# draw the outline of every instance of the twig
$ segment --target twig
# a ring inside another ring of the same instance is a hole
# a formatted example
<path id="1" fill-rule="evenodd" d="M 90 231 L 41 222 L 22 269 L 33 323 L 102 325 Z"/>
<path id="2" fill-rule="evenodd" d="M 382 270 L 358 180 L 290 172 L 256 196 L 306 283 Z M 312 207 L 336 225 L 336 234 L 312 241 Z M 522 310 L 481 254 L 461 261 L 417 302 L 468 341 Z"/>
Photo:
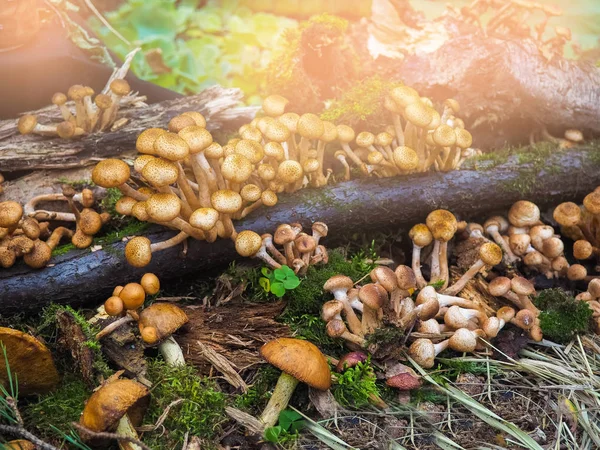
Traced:
<path id="1" fill-rule="evenodd" d="M 0 432 L 19 437 L 26 439 L 33 443 L 37 448 L 44 450 L 58 450 L 57 448 L 43 441 L 36 436 L 21 427 L 5 425 L 0 425 Z"/>
<path id="2" fill-rule="evenodd" d="M 136 431 L 141 432 L 152 432 L 156 430 L 161 426 L 168 416 L 170 412 L 171 408 L 185 401 L 185 399 L 177 399 L 170 403 L 165 409 L 154 425 L 146 425 L 136 428 Z"/>
<path id="3" fill-rule="evenodd" d="M 229 360 L 212 349 L 200 341 L 197 341 L 200 356 L 210 362 L 218 371 L 222 373 L 226 381 L 237 389 L 241 389 L 243 392 L 247 392 L 248 386 L 234 368 L 233 364 Z"/>
<path id="4" fill-rule="evenodd" d="M 12 397 L 10 397 L 10 396 L 6 398 L 6 402 L 12 410 L 14 414 L 18 424 L 20 427 L 24 427 L 24 422 L 18 408 L 16 400 Z"/>
<path id="5" fill-rule="evenodd" d="M 131 316 L 127 315 L 127 316 L 121 318 L 111 323 L 101 330 L 96 336 L 96 340 L 99 340 L 108 335 L 123 325 L 127 323 L 133 322 L 135 320 Z"/>
<path id="6" fill-rule="evenodd" d="M 153 450 L 146 445 L 138 439 L 132 437 L 120 435 L 116 433 L 104 432 L 96 432 L 92 431 L 80 424 L 76 422 L 72 422 L 72 426 L 76 428 L 79 432 L 87 437 L 98 439 L 106 439 L 132 443 L 137 445 L 145 450 Z"/>

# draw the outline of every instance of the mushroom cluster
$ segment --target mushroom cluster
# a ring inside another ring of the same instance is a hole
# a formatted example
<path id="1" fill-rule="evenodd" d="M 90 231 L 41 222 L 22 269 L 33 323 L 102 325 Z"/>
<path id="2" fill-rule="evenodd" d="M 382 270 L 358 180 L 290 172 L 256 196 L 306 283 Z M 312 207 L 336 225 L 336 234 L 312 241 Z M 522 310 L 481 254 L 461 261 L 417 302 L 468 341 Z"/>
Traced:
<path id="1" fill-rule="evenodd" d="M 127 164 L 117 159 L 102 160 L 94 169 L 92 179 L 97 185 L 107 188 L 119 188 L 124 196 L 117 204 L 117 212 L 142 220 L 161 224 L 180 231 L 178 235 L 166 242 L 151 244 L 146 238 L 136 238 L 128 244 L 128 261 L 141 268 L 150 262 L 152 252 L 179 244 L 189 236 L 213 242 L 218 237 L 236 239 L 237 235 L 233 220 L 241 219 L 262 206 L 274 206 L 282 192 L 293 192 L 307 186 L 320 187 L 328 183 L 335 168 L 343 166 L 343 179 L 350 179 L 352 165 L 364 176 L 386 177 L 434 169 L 444 171 L 458 168 L 464 159 L 477 153 L 471 148 L 472 138 L 457 115 L 460 108 L 458 102 L 448 98 L 440 114 L 429 99 L 420 97 L 417 91 L 405 85 L 392 89 L 385 101 L 392 123 L 385 130 L 357 132 L 347 125 L 335 125 L 309 113 L 301 115 L 286 111 L 287 99 L 277 95 L 268 96 L 261 105 L 264 115 L 239 128 L 239 137 L 230 139 L 224 146 L 216 142 L 206 127 L 206 119 L 198 112 L 185 112 L 171 119 L 167 130 L 159 128 L 146 129 L 137 138 L 136 147 L 140 155 L 135 160 L 133 166 L 136 176 L 146 184 L 138 188 L 132 187 L 131 172 Z"/>
<path id="2" fill-rule="evenodd" d="M 584 301 L 588 303 L 592 312 L 592 316 L 594 320 L 595 324 L 595 330 L 597 334 L 600 334 L 600 279 L 596 278 L 590 281 L 588 285 L 587 290 L 579 294 L 576 299 L 580 301 Z"/>
<path id="3" fill-rule="evenodd" d="M 97 338 L 99 339 L 109 334 L 121 325 L 134 321 L 138 323 L 141 340 L 148 346 L 157 346 L 167 363 L 173 365 L 185 365 L 185 360 L 181 349 L 171 335 L 190 320 L 182 309 L 171 303 L 154 303 L 149 307 L 142 309 L 148 295 L 156 295 L 160 289 L 160 281 L 154 273 L 145 273 L 139 283 L 129 283 L 124 286 L 116 286 L 111 296 L 104 303 L 104 311 L 107 315 L 121 317 L 117 321 L 113 322 L 98 333 Z"/>
<path id="4" fill-rule="evenodd" d="M 68 139 L 109 129 L 113 126 L 117 117 L 121 99 L 130 93 L 131 89 L 127 81 L 121 78 L 115 78 L 110 83 L 106 92 L 95 95 L 94 90 L 90 86 L 75 85 L 71 86 L 66 95 L 60 91 L 53 95 L 52 102 L 60 111 L 63 121 L 57 124 L 40 124 L 36 115 L 30 114 L 23 115 L 17 122 L 18 131 L 22 134 L 35 134 L 45 136 L 59 137 L 64 139 Z"/>
<path id="5" fill-rule="evenodd" d="M 235 246 L 238 253 L 242 256 L 262 259 L 271 269 L 276 269 L 286 265 L 294 270 L 296 274 L 305 275 L 309 266 L 317 264 L 327 264 L 329 259 L 328 252 L 325 246 L 320 243 L 322 237 L 326 237 L 328 233 L 328 226 L 322 222 L 315 222 L 312 226 L 312 235 L 303 232 L 300 224 L 296 223 L 279 225 L 273 235 L 266 233 L 261 236 L 250 230 L 241 231 L 236 237 Z M 281 249 L 276 248 L 275 244 L 280 245 Z"/>
<path id="6" fill-rule="evenodd" d="M 95 201 L 95 194 L 89 189 L 84 189 L 80 192 L 76 192 L 71 186 L 65 185 L 62 194 L 47 194 L 34 197 L 23 208 L 19 203 L 12 201 L 0 202 L 0 267 L 7 268 L 12 266 L 21 257 L 28 266 L 38 269 L 46 266 L 51 258 L 52 250 L 64 239 L 71 239 L 72 244 L 78 248 L 88 248 L 92 243 L 93 237 L 110 218 L 109 213 L 99 213 L 93 208 Z M 67 202 L 72 213 L 37 209 L 37 205 L 42 202 Z M 63 226 L 51 227 L 51 222 L 74 222 L 76 227 L 75 231 Z M 76 203 L 80 203 L 83 208 L 79 209 Z"/>

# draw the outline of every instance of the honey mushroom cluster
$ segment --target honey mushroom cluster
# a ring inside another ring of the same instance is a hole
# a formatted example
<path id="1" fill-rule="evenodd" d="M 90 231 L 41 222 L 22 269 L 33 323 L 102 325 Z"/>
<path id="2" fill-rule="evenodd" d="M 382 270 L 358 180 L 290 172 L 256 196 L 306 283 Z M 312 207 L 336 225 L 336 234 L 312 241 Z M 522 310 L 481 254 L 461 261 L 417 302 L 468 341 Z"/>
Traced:
<path id="1" fill-rule="evenodd" d="M 119 108 L 121 99 L 130 93 L 131 89 L 127 81 L 121 78 L 116 78 L 109 83 L 109 94 L 100 93 L 94 96 L 94 91 L 90 86 L 75 85 L 71 86 L 66 94 L 58 92 L 53 95 L 52 102 L 60 111 L 63 121 L 57 124 L 40 124 L 36 115 L 30 114 L 23 115 L 17 122 L 18 131 L 22 134 L 34 134 L 68 139 L 110 129 L 115 122 Z M 75 111 L 71 109 L 69 100 L 73 102 Z"/>
<path id="2" fill-rule="evenodd" d="M 184 365 L 185 361 L 182 351 L 172 335 L 181 327 L 187 323 L 189 319 L 182 309 L 171 303 L 154 303 L 150 306 L 142 309 L 148 295 L 156 295 L 160 289 L 160 281 L 154 273 L 145 273 L 139 283 L 134 282 L 115 287 L 111 296 L 104 303 L 104 312 L 109 316 L 120 317 L 112 322 L 100 331 L 95 337 L 99 340 L 109 335 L 122 325 L 135 321 L 138 325 L 141 339 L 148 346 L 157 346 L 166 362 L 171 365 Z"/>
<path id="3" fill-rule="evenodd" d="M 279 225 L 273 235 L 267 233 L 262 236 L 251 230 L 243 230 L 236 236 L 235 245 L 237 252 L 242 256 L 262 259 L 271 269 L 277 269 L 285 265 L 293 269 L 296 274 L 305 275 L 309 266 L 317 264 L 327 264 L 329 259 L 328 252 L 325 246 L 320 243 L 322 237 L 326 237 L 328 233 L 328 226 L 322 222 L 315 222 L 312 226 L 312 235 L 303 232 L 300 224 L 296 223 Z M 282 246 L 279 250 L 275 244 Z"/>
<path id="4" fill-rule="evenodd" d="M 430 170 L 448 170 L 458 168 L 465 158 L 478 153 L 470 147 L 473 139 L 457 116 L 459 105 L 454 99 L 446 100 L 441 114 L 434 109 L 431 100 L 422 97 L 412 88 L 401 86 L 392 90 L 385 100 L 393 124 L 377 134 L 365 131 L 357 133 L 347 125 L 335 125 L 309 113 L 301 115 L 285 111 L 288 101 L 279 95 L 267 96 L 262 107 L 264 115 L 239 128 L 240 138 L 232 138 L 223 146 L 214 141 L 206 126 L 206 119 L 198 112 L 185 112 L 171 119 L 167 129 L 149 128 L 138 136 L 136 147 L 140 154 L 133 163 L 134 172 L 147 185 L 134 189 L 131 184 L 131 172 L 126 163 L 115 159 L 101 161 L 94 169 L 92 179 L 97 185 L 107 188 L 118 187 L 125 196 L 117 203 L 117 212 L 180 230 L 179 235 L 165 242 L 152 244 L 141 236 L 130 241 L 126 253 L 131 264 L 142 267 L 151 261 L 151 253 L 180 243 L 189 236 L 213 242 L 218 237 L 235 239 L 238 235 L 232 220 L 241 219 L 262 206 L 274 206 L 282 192 L 293 192 L 307 186 L 319 187 L 327 184 L 333 171 L 332 164 L 344 165 L 344 179 L 351 179 L 351 164 L 365 176 L 372 174 L 381 177 Z"/>
<path id="5" fill-rule="evenodd" d="M 63 239 L 71 239 L 72 244 L 78 248 L 88 248 L 92 243 L 93 237 L 110 218 L 109 213 L 98 213 L 93 209 L 96 199 L 93 191 L 87 188 L 77 193 L 72 186 L 65 185 L 61 194 L 45 194 L 34 197 L 26 203 L 24 207 L 13 201 L 0 202 L 0 267 L 7 268 L 13 266 L 17 259 L 22 257 L 25 263 L 35 269 L 46 267 L 51 257 L 52 251 Z M 68 204 L 72 213 L 37 209 L 37 205 L 42 202 L 64 202 Z M 50 222 L 74 222 L 76 227 L 75 231 L 63 226 L 58 226 L 51 229 Z M 80 203 L 83 207 L 80 211 L 75 203 Z"/>
<path id="6" fill-rule="evenodd" d="M 560 226 L 561 234 L 575 241 L 573 247 L 573 257 L 580 262 L 591 261 L 595 267 L 598 265 L 600 254 L 600 186 L 592 192 L 585 196 L 582 206 L 572 202 L 566 202 L 562 203 L 556 207 L 553 213 L 553 218 Z M 568 276 L 570 280 L 577 281 L 589 281 L 593 278 L 588 274 L 587 268 L 582 264 L 572 264 L 568 270 Z"/>

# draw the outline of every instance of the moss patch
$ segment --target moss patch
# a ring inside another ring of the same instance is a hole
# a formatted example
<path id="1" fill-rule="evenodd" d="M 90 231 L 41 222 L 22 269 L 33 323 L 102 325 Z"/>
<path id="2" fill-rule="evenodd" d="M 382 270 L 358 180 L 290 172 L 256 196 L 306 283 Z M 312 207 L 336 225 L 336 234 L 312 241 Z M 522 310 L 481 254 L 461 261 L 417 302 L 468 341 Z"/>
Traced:
<path id="1" fill-rule="evenodd" d="M 592 318 L 592 311 L 587 302 L 579 301 L 562 289 L 548 289 L 541 292 L 534 301 L 535 305 L 540 309 L 540 326 L 545 337 L 560 343 L 568 343 L 577 334 L 589 332 Z"/>

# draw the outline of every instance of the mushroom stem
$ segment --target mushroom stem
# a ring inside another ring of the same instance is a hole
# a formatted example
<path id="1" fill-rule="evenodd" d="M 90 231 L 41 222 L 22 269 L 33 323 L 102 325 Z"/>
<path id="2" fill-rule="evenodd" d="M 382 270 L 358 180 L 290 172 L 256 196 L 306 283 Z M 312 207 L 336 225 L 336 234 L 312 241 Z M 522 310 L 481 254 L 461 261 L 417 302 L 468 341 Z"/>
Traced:
<path id="1" fill-rule="evenodd" d="M 472 279 L 486 264 L 480 259 L 479 259 L 469 268 L 465 274 L 451 286 L 444 291 L 444 294 L 453 296 L 456 295 L 464 288 L 468 281 Z"/>
<path id="2" fill-rule="evenodd" d="M 185 174 L 184 168 L 178 160 L 176 164 L 178 168 L 178 179 L 177 183 L 190 208 L 193 210 L 195 210 L 201 207 L 200 203 L 193 190 L 189 183 L 189 181 Z"/>
<path id="3" fill-rule="evenodd" d="M 422 274 L 421 267 L 421 251 L 422 247 L 413 244 L 412 265 L 412 269 L 415 275 L 416 281 L 418 288 L 426 287 L 427 283 Z"/>
<path id="4" fill-rule="evenodd" d="M 143 194 L 139 192 L 124 182 L 122 185 L 118 186 L 118 188 L 124 196 L 132 197 L 133 198 L 138 201 L 144 201 L 148 199 L 148 195 Z"/>
<path id="5" fill-rule="evenodd" d="M 159 242 L 151 244 L 150 248 L 152 253 L 162 250 L 175 246 L 182 242 L 190 236 L 186 233 L 182 231 L 174 236 L 164 241 Z"/>
<path id="6" fill-rule="evenodd" d="M 449 280 L 448 257 L 447 253 L 448 245 L 448 241 L 444 241 L 440 243 L 439 264 L 440 262 L 440 279 L 444 282 L 441 289 L 446 289 L 448 286 Z"/>
<path id="7" fill-rule="evenodd" d="M 277 422 L 280 414 L 287 406 L 294 391 L 299 382 L 296 378 L 282 371 L 272 395 L 259 420 L 268 428 L 274 426 Z"/>
<path id="8" fill-rule="evenodd" d="M 186 364 L 184 356 L 181 348 L 172 336 L 169 337 L 159 344 L 158 348 L 166 363 L 170 366 L 183 366 Z"/>
<path id="9" fill-rule="evenodd" d="M 440 265 L 440 241 L 436 239 L 434 242 L 434 244 L 431 256 L 431 269 L 430 282 L 433 283 L 440 279 L 440 274 L 441 270 Z"/>
<path id="10" fill-rule="evenodd" d="M 129 437 L 134 439 L 139 440 L 139 437 L 129 418 L 129 417 L 126 413 L 119 421 L 117 426 L 116 433 L 119 435 Z M 118 445 L 121 450 L 143 450 L 140 446 L 132 442 L 123 441 L 119 440 Z"/>

